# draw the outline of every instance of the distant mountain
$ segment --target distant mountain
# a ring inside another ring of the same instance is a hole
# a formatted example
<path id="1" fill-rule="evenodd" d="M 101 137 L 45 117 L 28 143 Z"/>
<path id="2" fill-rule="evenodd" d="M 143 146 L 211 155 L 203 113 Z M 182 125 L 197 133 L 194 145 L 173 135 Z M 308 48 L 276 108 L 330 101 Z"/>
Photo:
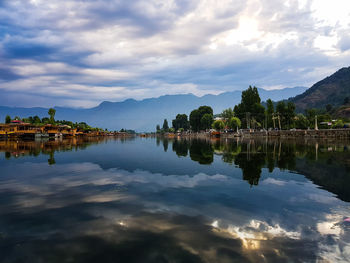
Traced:
<path id="1" fill-rule="evenodd" d="M 70 120 L 74 122 L 86 122 L 91 125 L 114 130 L 118 130 L 122 128 L 133 129 L 140 131 L 154 131 L 157 124 L 162 125 L 164 119 L 167 118 L 171 125 L 171 120 L 175 118 L 176 114 L 181 113 L 188 114 L 194 109 L 202 105 L 208 105 L 212 107 L 215 113 L 220 113 L 224 108 L 233 107 L 241 101 L 241 91 L 234 91 L 232 92 L 227 92 L 217 95 L 207 95 L 199 97 L 192 94 L 174 95 L 167 95 L 156 98 L 151 98 L 138 101 L 131 99 L 126 100 L 122 102 L 102 102 L 99 106 L 88 109 L 76 109 L 60 107 L 55 107 L 56 111 L 55 119 L 64 120 Z M 48 109 L 42 108 L 22 108 L 0 107 L 0 121 L 4 120 L 6 115 L 24 117 L 37 115 L 41 118 L 47 116 Z M 269 90 L 259 89 L 259 93 L 262 100 L 266 100 L 270 98 L 275 101 L 295 96 L 305 91 L 306 87 L 296 87 L 294 88 L 288 88 L 277 90 Z"/>
<path id="2" fill-rule="evenodd" d="M 307 108 L 324 108 L 328 104 L 335 106 L 339 106 L 343 104 L 345 98 L 348 97 L 350 98 L 350 67 L 339 69 L 337 72 L 313 85 L 310 89 L 307 90 L 303 93 L 289 100 L 295 103 L 298 111 L 303 111 Z"/>

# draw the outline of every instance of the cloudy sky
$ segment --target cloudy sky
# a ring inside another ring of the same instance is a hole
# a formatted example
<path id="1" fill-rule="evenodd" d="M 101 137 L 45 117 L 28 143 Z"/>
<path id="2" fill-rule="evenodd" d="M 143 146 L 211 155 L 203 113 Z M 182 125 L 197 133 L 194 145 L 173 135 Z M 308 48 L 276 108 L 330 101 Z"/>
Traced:
<path id="1" fill-rule="evenodd" d="M 129 98 L 139 99 L 167 94 L 192 93 L 198 95 L 245 89 L 249 84 L 268 89 L 298 86 L 309 86 L 340 68 L 350 65 L 350 0 L 191 0 L 10 0 L 0 0 L 0 105 L 17 106 L 54 106 L 89 107 L 97 105 L 104 100 L 119 101 Z"/>

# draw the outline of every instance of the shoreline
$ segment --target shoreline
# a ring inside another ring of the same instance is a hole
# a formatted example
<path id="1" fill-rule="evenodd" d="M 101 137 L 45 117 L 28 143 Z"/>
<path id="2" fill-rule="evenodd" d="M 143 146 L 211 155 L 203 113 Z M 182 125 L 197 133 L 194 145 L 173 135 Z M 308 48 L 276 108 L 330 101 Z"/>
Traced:
<path id="1" fill-rule="evenodd" d="M 209 132 L 188 133 L 174 134 L 170 133 L 160 134 L 162 135 L 157 134 L 155 135 L 160 137 L 175 138 L 201 138 L 205 139 L 210 138 L 240 138 L 258 138 L 262 137 L 277 138 L 318 138 L 327 139 L 350 138 L 350 129 L 346 128 L 342 129 L 330 129 L 308 130 L 275 130 L 267 131 L 247 130 L 243 130 L 237 133 L 229 133 L 221 132 L 218 134 L 213 135 Z"/>

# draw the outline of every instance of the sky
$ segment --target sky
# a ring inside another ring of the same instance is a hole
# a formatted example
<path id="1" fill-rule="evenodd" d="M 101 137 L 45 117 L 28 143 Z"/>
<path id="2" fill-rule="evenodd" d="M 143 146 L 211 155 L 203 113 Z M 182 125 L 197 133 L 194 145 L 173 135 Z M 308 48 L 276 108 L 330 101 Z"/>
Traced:
<path id="1" fill-rule="evenodd" d="M 192 93 L 199 96 L 246 89 L 250 85 L 268 89 L 302 86 L 308 87 L 339 69 L 350 66 L 350 4 L 348 0 L 194 0 L 15 0 L 0 0 L 0 105 L 28 107 L 39 106 L 48 107 L 57 106 L 80 107 L 86 108 L 95 106 L 104 101 L 121 101 L 129 98 L 140 99 L 170 94 Z"/>

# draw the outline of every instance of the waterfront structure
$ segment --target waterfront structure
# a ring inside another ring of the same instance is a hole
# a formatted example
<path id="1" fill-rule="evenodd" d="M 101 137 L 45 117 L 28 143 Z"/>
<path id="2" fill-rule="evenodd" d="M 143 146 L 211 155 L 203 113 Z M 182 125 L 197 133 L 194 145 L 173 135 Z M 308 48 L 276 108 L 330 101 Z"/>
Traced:
<path id="1" fill-rule="evenodd" d="M 66 125 L 54 125 L 50 124 L 42 125 L 38 125 L 16 121 L 9 124 L 0 124 L 0 137 L 5 138 L 10 138 L 31 139 L 51 137 L 57 138 L 64 137 L 89 136 L 97 136 L 118 135 L 118 133 L 112 133 L 101 131 L 90 131 L 86 132 L 82 130 Z"/>

